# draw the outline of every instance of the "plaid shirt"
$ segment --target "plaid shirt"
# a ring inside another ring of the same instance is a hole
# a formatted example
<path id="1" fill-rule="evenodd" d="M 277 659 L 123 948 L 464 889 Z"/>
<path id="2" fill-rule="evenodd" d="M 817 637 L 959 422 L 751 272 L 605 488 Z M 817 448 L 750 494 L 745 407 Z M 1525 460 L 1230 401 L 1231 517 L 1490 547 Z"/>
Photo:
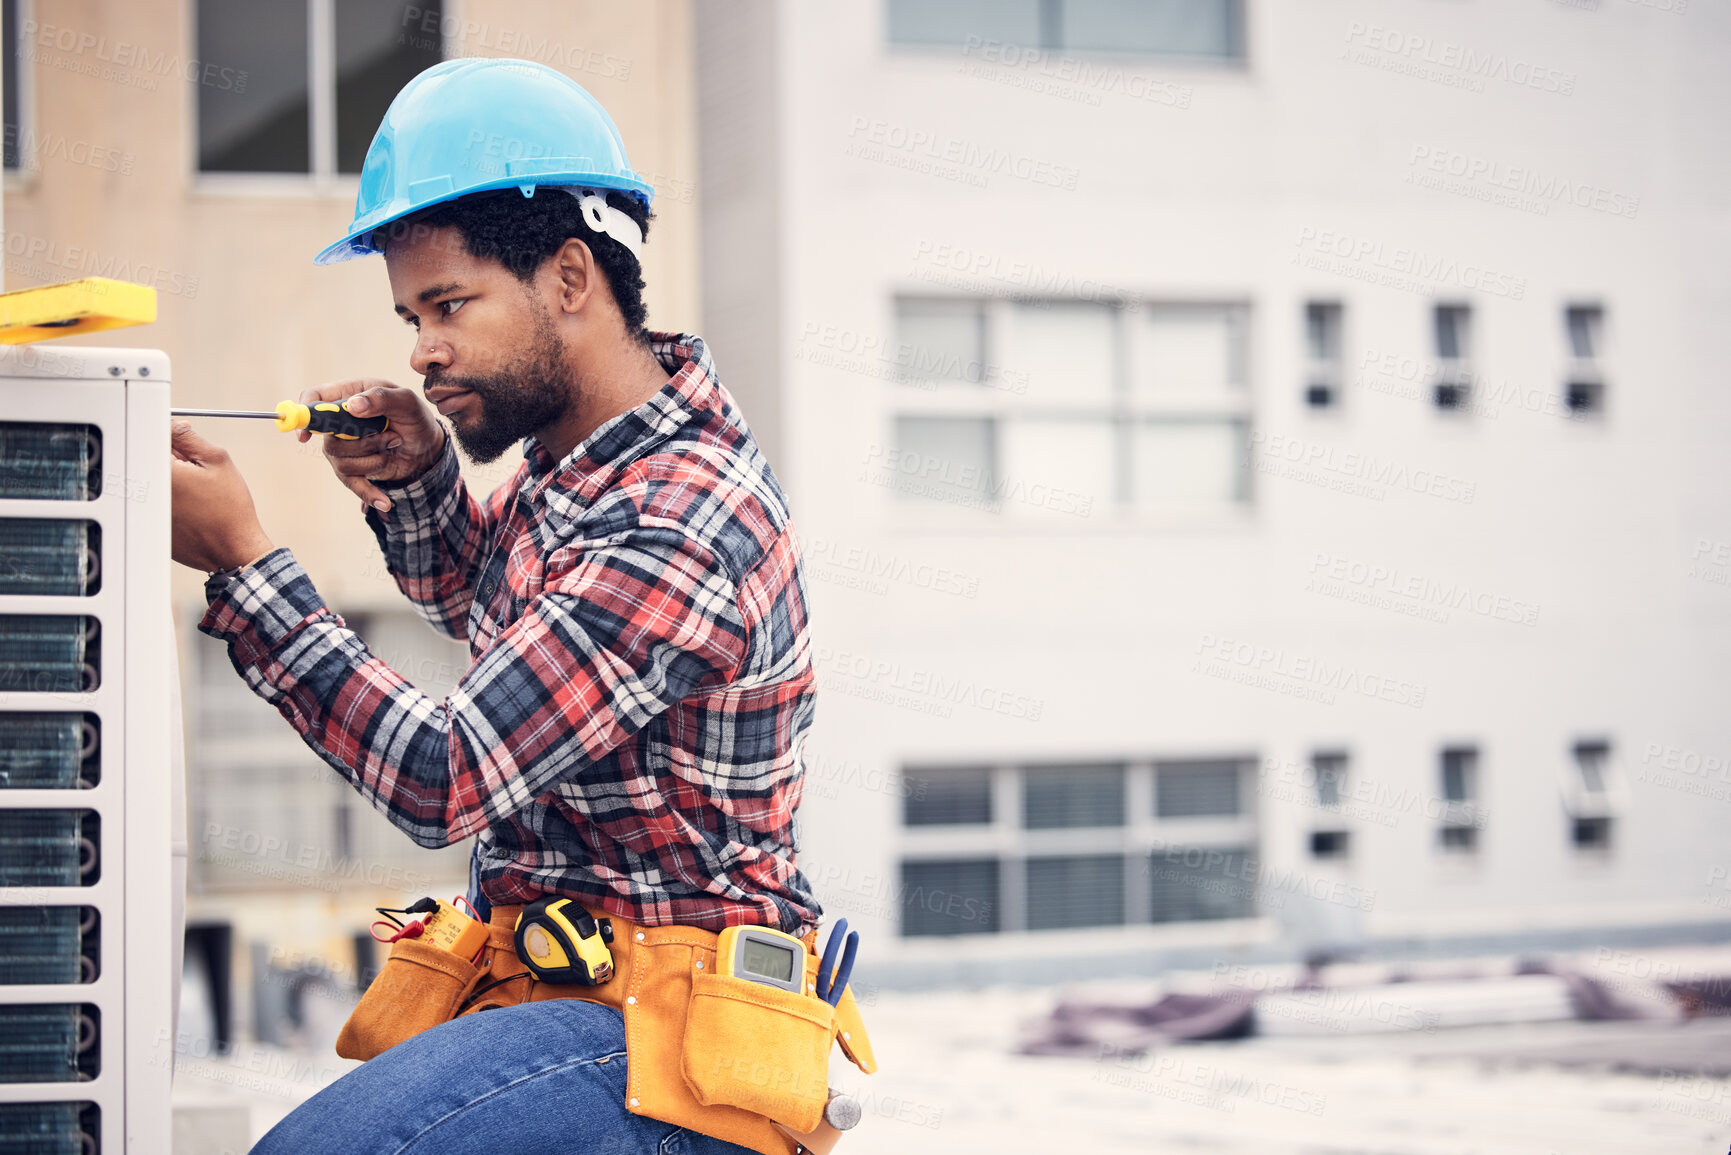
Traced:
<path id="1" fill-rule="evenodd" d="M 524 440 L 524 464 L 482 504 L 466 491 L 449 436 L 440 461 L 408 485 L 385 486 L 393 511 L 366 513 L 398 585 L 436 631 L 469 641 L 473 665 L 444 703 L 430 698 L 382 663 L 323 601 L 290 551 L 280 548 L 234 577 L 213 581 L 201 631 L 226 641 L 235 667 L 259 696 L 275 705 L 317 753 L 418 844 L 436 848 L 475 835 L 482 893 L 493 903 L 524 903 L 549 893 L 571 896 L 646 925 L 768 925 L 799 934 L 814 926 L 821 910 L 795 861 L 803 741 L 813 715 L 814 688 L 800 553 L 778 483 L 697 337 L 656 333 L 652 351 L 673 377 L 651 400 L 606 423 L 558 463 L 533 435 Z"/>

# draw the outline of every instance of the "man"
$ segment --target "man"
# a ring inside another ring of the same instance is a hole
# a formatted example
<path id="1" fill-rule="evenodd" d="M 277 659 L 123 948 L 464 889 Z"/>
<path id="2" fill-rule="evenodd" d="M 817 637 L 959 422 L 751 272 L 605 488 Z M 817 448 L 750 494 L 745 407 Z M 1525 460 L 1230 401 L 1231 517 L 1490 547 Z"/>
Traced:
<path id="1" fill-rule="evenodd" d="M 477 904 L 521 904 L 558 894 L 637 925 L 707 930 L 752 923 L 803 936 L 821 912 L 795 862 L 795 817 L 814 695 L 799 552 L 780 488 L 697 337 L 646 332 L 637 249 L 648 221 L 647 187 L 631 173 L 611 122 L 583 90 L 551 69 L 514 61 L 450 61 L 418 76 L 394 101 L 366 162 L 354 228 L 322 260 L 382 250 L 396 314 L 416 331 L 410 362 L 426 395 L 382 381 L 350 381 L 310 391 L 302 400 L 345 400 L 356 415 L 389 417 L 384 434 L 324 444 L 336 475 L 366 503 L 366 516 L 399 586 L 436 630 L 469 641 L 473 664 L 448 700 L 434 702 L 380 662 L 324 603 L 291 553 L 266 538 L 233 461 L 183 423 L 174 426 L 174 559 L 212 572 L 201 631 L 226 641 L 236 669 L 321 756 L 410 837 L 429 847 L 474 837 Z M 744 1150 L 627 1110 L 624 1020 L 612 1007 L 562 997 L 458 1017 L 388 1049 L 302 1106 L 264 1139 L 258 1151 L 471 1149 L 482 1141 L 490 1152 Z M 524 464 L 483 503 L 466 492 L 451 440 L 427 403 L 435 404 L 469 458 L 488 463 L 522 441 Z M 539 162 L 533 186 L 455 144 L 481 129 L 519 135 Z"/>

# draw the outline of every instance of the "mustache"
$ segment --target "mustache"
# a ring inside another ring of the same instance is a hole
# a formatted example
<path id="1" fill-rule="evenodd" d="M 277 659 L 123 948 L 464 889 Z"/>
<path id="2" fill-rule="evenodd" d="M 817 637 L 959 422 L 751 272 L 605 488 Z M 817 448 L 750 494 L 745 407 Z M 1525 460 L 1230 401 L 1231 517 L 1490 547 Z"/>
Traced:
<path id="1" fill-rule="evenodd" d="M 452 373 L 440 366 L 434 365 L 423 376 L 423 391 L 442 386 L 484 394 L 490 391 L 496 379 L 491 377 L 479 377 L 458 373 Z"/>

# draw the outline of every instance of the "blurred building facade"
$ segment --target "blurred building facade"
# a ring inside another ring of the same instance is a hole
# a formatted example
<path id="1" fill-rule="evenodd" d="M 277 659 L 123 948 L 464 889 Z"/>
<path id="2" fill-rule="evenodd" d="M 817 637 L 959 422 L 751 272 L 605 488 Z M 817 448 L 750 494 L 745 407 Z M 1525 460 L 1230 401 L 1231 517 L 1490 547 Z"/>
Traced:
<path id="1" fill-rule="evenodd" d="M 819 6 L 766 2 L 697 11 L 706 335 L 792 494 L 807 553 L 822 696 L 803 806 L 807 866 L 829 911 L 864 927 L 885 978 L 1062 977 L 1080 952 L 1120 968 L 1298 950 L 1509 947 L 1726 933 L 1724 838 L 1731 733 L 1720 705 L 1731 511 L 1716 465 L 1730 412 L 1713 356 L 1726 253 L 1724 13 L 1623 1 L 1493 4 L 878 0 Z"/>
<path id="2" fill-rule="evenodd" d="M 1122 968 L 1288 949 L 1723 933 L 1731 906 L 1719 831 L 1731 786 L 1731 735 L 1717 706 L 1731 573 L 1731 514 L 1715 465 L 1731 402 L 1712 380 L 1727 233 L 1722 14 L 1631 2 L 1407 5 L 1035 0 L 635 6 L 310 0 L 282 3 L 7 3 L 7 288 L 106 274 L 158 286 L 162 320 L 111 340 L 169 350 L 177 405 L 266 408 L 318 381 L 373 375 L 413 384 L 377 261 L 314 270 L 309 258 L 349 221 L 364 141 L 400 81 L 444 55 L 523 55 L 559 66 L 602 99 L 659 195 L 645 263 L 652 325 L 701 332 L 781 474 L 806 544 L 822 695 L 803 800 L 803 861 L 828 909 L 867 930 L 870 966 L 881 978 L 1060 973 L 1075 950 Z M 383 898 L 459 886 L 465 851 L 421 852 L 339 783 L 192 628 L 203 606 L 196 574 L 176 587 L 191 780 L 192 918 L 227 923 L 272 966 L 352 959 L 346 937 Z M 384 660 L 436 695 L 457 681 L 467 658 L 424 628 L 391 586 L 355 505 L 315 452 L 256 424 L 205 423 L 241 460 L 265 521 Z M 468 476 L 487 490 L 510 459 Z"/>
<path id="3" fill-rule="evenodd" d="M 155 285 L 161 319 L 150 329 L 98 335 L 80 343 L 160 346 L 171 355 L 175 406 L 265 410 L 319 382 L 372 376 L 417 386 L 408 364 L 412 335 L 393 314 L 381 261 L 314 268 L 311 257 L 344 231 L 353 213 L 361 158 L 390 99 L 410 76 L 444 57 L 522 56 L 558 67 L 598 96 L 620 125 L 635 164 L 659 189 L 645 262 L 648 307 L 656 324 L 695 329 L 698 315 L 694 74 L 689 7 L 681 0 L 634 7 L 484 0 L 290 0 L 286 3 L 180 0 L 8 1 L 4 6 L 6 288 L 101 275 Z M 203 611 L 202 576 L 176 566 L 175 596 L 189 773 L 189 924 L 214 932 L 187 953 L 235 951 L 238 1027 L 270 1042 L 300 1018 L 296 1000 L 307 981 L 341 988 L 355 979 L 356 931 L 406 894 L 453 894 L 466 884 L 467 844 L 437 852 L 415 847 L 307 749 L 284 720 L 245 689 L 221 648 L 194 629 Z M 257 422 L 204 420 L 198 428 L 237 457 L 273 541 L 293 548 L 326 597 L 381 659 L 441 699 L 467 668 L 467 648 L 433 634 L 393 586 L 354 496 L 336 482 L 318 451 Z M 510 457 L 467 476 L 484 493 L 517 465 Z"/>

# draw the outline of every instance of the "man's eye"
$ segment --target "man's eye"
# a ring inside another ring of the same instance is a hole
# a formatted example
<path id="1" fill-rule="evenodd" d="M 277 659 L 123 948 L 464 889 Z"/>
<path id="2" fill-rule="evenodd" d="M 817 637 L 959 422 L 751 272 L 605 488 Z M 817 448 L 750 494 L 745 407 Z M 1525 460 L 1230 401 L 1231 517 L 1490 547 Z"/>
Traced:
<path id="1" fill-rule="evenodd" d="M 439 307 L 443 310 L 444 316 L 449 317 L 455 314 L 467 301 L 467 299 L 452 299 L 440 303 Z"/>

